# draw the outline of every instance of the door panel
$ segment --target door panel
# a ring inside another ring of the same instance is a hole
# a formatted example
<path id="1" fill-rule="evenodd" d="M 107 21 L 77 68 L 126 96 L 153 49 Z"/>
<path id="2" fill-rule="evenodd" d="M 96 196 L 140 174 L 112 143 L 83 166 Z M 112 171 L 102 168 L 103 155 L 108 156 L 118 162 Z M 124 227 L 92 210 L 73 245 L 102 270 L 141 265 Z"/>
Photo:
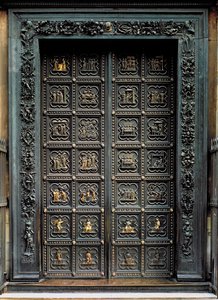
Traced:
<path id="1" fill-rule="evenodd" d="M 138 53 L 129 51 L 119 54 L 114 53 L 112 57 L 112 228 L 112 277 L 131 277 L 152 276 L 163 277 L 172 276 L 173 268 L 173 207 L 174 143 L 174 126 L 173 73 L 171 58 L 164 55 Z"/>
<path id="2" fill-rule="evenodd" d="M 115 48 L 111 51 L 92 48 L 91 52 L 85 48 L 76 48 L 67 54 L 62 51 L 43 54 L 42 72 L 43 76 L 42 89 L 43 121 L 42 125 L 43 139 L 42 143 L 43 195 L 43 271 L 45 277 L 86 278 L 95 277 L 99 278 L 122 277 L 173 277 L 174 261 L 174 158 L 175 154 L 174 101 L 174 71 L 173 56 L 159 51 L 150 52 L 145 50 L 137 51 L 129 48 L 128 52 Z"/>
<path id="3" fill-rule="evenodd" d="M 43 154 L 44 192 L 44 209 L 43 232 L 44 237 L 43 256 L 43 267 L 47 276 L 81 277 L 104 277 L 104 243 L 105 239 L 104 222 L 104 207 L 105 203 L 104 188 L 105 159 L 104 148 L 104 116 L 105 86 L 105 55 L 93 54 L 75 54 L 70 57 L 65 55 L 48 57 L 44 57 L 44 77 L 46 81 L 44 85 L 44 113 L 43 117 L 44 123 L 43 127 L 44 137 L 43 143 L 44 147 Z"/>

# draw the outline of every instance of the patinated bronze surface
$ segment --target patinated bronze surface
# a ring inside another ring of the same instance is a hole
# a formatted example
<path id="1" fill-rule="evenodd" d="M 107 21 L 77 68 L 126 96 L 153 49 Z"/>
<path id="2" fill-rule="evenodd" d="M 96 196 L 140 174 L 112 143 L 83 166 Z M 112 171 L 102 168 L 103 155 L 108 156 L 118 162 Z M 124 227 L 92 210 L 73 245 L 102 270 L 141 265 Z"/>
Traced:
<path id="1" fill-rule="evenodd" d="M 174 55 L 163 50 L 159 50 L 157 46 L 152 46 L 152 51 L 140 44 L 141 50 L 136 50 L 126 43 L 126 51 L 119 47 L 106 48 L 73 47 L 71 51 L 65 52 L 58 50 L 44 53 L 42 61 L 42 124 L 43 140 L 42 158 L 43 180 L 43 270 L 45 277 L 103 278 L 118 277 L 132 278 L 137 277 L 172 277 L 174 273 L 174 219 L 175 105 L 175 77 Z"/>

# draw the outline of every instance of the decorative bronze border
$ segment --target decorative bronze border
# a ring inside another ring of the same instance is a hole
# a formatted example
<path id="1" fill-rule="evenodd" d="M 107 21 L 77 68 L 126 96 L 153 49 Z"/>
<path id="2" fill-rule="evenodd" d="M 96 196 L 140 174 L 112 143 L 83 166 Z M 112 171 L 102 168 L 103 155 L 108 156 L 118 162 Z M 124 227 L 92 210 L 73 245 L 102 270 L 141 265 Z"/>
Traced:
<path id="1" fill-rule="evenodd" d="M 181 180 L 180 184 L 181 198 L 182 234 L 180 242 L 182 256 L 192 259 L 193 253 L 193 222 L 194 200 L 194 173 L 195 155 L 194 151 L 195 143 L 195 71 L 196 67 L 195 56 L 195 46 L 194 39 L 195 33 L 194 22 L 190 21 L 178 22 L 171 21 L 117 22 L 112 21 L 102 22 L 89 21 L 85 22 L 79 22 L 67 20 L 61 21 L 34 21 L 26 20 L 21 23 L 21 32 L 20 36 L 22 44 L 21 59 L 21 101 L 20 105 L 21 127 L 21 158 L 20 156 L 21 166 L 20 174 L 21 182 L 21 209 L 22 219 L 24 223 L 22 238 L 23 249 L 22 258 L 23 263 L 33 263 L 36 255 L 35 246 L 34 221 L 36 213 L 36 201 L 35 192 L 36 188 L 35 175 L 35 166 L 36 162 L 35 149 L 35 76 L 35 71 L 34 62 L 35 56 L 33 46 L 33 41 L 36 36 L 47 36 L 51 37 L 62 36 L 88 36 L 92 37 L 97 36 L 126 36 L 131 38 L 131 36 L 145 36 L 176 37 L 182 41 L 182 56 L 181 60 L 182 84 L 181 94 L 182 98 L 181 107 Z"/>

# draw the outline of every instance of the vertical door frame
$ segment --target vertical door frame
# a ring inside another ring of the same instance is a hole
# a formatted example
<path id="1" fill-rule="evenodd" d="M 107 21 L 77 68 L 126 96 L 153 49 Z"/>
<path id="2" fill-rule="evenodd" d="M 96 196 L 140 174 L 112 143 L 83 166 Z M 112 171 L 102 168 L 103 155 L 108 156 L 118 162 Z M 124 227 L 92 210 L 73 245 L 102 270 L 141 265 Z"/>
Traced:
<path id="1" fill-rule="evenodd" d="M 41 178 L 40 161 L 40 59 L 39 39 L 58 39 L 59 43 L 63 39 L 127 39 L 134 42 L 134 39 L 173 39 L 177 41 L 178 47 L 177 86 L 177 155 L 176 194 L 177 252 L 176 279 L 183 281 L 201 281 L 205 279 L 206 235 L 207 187 L 207 38 L 207 9 L 184 10 L 172 9 L 168 12 L 163 9 L 157 10 L 147 9 L 146 11 L 134 9 L 122 9 L 118 13 L 108 10 L 104 13 L 101 9 L 97 11 L 77 9 L 67 10 L 58 9 L 49 11 L 42 9 L 33 11 L 26 9 L 9 10 L 9 85 L 10 160 L 12 251 L 11 261 L 12 265 L 11 280 L 18 281 L 38 281 L 41 276 L 40 244 L 44 241 L 40 240 L 40 204 L 41 200 L 40 183 Z"/>

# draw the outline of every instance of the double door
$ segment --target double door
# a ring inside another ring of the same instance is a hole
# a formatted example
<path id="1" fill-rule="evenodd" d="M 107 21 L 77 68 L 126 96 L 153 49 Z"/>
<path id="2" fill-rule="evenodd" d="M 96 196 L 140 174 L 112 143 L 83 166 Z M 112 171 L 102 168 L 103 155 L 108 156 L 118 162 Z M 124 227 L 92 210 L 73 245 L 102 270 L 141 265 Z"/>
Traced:
<path id="1" fill-rule="evenodd" d="M 153 44 L 144 45 L 139 43 L 133 47 L 126 41 L 118 45 L 111 43 L 105 46 L 96 42 L 89 44 L 68 45 L 65 50 L 56 48 L 52 51 L 45 50 L 42 54 L 42 164 L 42 267 L 44 276 L 50 278 L 98 278 L 173 277 L 174 271 L 175 228 L 174 222 L 175 150 L 175 71 L 174 54 L 166 51 L 161 45 Z"/>

